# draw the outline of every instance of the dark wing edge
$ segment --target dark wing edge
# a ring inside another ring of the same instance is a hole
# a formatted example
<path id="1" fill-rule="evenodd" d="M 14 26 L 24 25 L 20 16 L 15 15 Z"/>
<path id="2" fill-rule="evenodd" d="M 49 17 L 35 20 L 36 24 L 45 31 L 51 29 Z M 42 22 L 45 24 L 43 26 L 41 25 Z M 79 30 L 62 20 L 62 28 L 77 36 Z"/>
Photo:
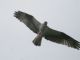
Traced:
<path id="1" fill-rule="evenodd" d="M 15 17 L 22 22 L 31 30 L 35 33 L 38 33 L 40 25 L 42 24 L 36 20 L 32 15 L 19 11 L 18 11 L 14 13 L 14 17 Z"/>
<path id="2" fill-rule="evenodd" d="M 53 42 L 60 43 L 58 44 L 68 45 L 66 46 L 71 47 L 79 50 L 80 48 L 80 42 L 79 42 L 66 34 L 65 33 L 54 30 L 48 27 L 47 28 L 44 38 L 45 36 L 45 39 L 49 40 Z"/>

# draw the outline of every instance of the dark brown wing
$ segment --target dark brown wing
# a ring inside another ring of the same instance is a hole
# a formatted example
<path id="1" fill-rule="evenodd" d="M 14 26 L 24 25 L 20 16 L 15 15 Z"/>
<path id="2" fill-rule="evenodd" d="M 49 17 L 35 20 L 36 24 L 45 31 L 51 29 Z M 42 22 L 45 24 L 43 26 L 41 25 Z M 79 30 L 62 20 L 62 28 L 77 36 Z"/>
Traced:
<path id="1" fill-rule="evenodd" d="M 66 45 L 73 48 L 78 49 L 80 48 L 80 42 L 77 41 L 71 37 L 66 34 L 65 33 L 54 30 L 48 27 L 47 27 L 45 35 L 45 39 L 49 40 L 53 42 L 55 42 L 61 44 Z"/>
<path id="2" fill-rule="evenodd" d="M 17 12 L 15 12 L 14 15 L 16 18 L 22 22 L 30 29 L 35 33 L 38 33 L 41 23 L 36 20 L 32 15 L 19 11 Z"/>

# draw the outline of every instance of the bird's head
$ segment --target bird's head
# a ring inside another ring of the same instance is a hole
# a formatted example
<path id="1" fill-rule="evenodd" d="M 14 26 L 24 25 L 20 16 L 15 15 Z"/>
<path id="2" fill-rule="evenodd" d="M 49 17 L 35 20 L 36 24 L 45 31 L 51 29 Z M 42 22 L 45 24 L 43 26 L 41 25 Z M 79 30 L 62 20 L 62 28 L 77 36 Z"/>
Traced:
<path id="1" fill-rule="evenodd" d="M 46 25 L 48 24 L 47 21 L 46 22 L 45 20 L 44 25 L 48 26 Z"/>

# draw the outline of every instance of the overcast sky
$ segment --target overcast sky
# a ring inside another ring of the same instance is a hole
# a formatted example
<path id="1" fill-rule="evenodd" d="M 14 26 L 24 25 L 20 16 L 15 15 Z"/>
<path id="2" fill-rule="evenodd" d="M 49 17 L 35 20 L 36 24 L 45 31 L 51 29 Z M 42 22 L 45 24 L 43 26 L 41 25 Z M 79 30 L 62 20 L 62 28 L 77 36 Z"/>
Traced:
<path id="1" fill-rule="evenodd" d="M 14 12 L 19 10 L 33 15 L 36 19 L 42 23 L 42 22 L 46 21 L 48 22 L 48 26 L 49 26 L 54 29 L 57 30 L 64 32 L 78 41 L 80 41 L 80 0 L 0 0 L 0 60 L 80 60 L 80 50 L 78 50 L 64 46 L 64 45 L 57 44 L 46 40 L 46 39 L 43 38 L 42 44 L 41 47 L 36 47 L 32 42 L 33 39 L 35 38 L 36 34 L 34 33 L 22 23 L 16 19 L 13 15 L 14 15 Z"/>

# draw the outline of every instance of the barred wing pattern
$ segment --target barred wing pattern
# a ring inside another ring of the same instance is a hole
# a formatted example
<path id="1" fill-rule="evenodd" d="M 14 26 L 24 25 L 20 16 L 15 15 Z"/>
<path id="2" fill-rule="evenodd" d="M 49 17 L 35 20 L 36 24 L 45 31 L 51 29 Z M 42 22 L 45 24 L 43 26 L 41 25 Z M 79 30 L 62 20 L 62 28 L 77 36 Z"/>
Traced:
<path id="1" fill-rule="evenodd" d="M 50 41 L 55 42 L 60 44 L 67 45 L 69 47 L 71 47 L 79 50 L 80 48 L 80 42 L 79 42 L 68 35 L 62 32 L 54 30 L 48 27 L 46 30 L 47 30 L 45 34 L 45 39 L 49 40 Z"/>
<path id="2" fill-rule="evenodd" d="M 41 23 L 36 20 L 33 16 L 23 12 L 19 11 L 17 12 L 15 12 L 14 16 L 19 20 L 24 23 L 27 27 L 33 31 L 33 32 L 38 33 Z"/>

